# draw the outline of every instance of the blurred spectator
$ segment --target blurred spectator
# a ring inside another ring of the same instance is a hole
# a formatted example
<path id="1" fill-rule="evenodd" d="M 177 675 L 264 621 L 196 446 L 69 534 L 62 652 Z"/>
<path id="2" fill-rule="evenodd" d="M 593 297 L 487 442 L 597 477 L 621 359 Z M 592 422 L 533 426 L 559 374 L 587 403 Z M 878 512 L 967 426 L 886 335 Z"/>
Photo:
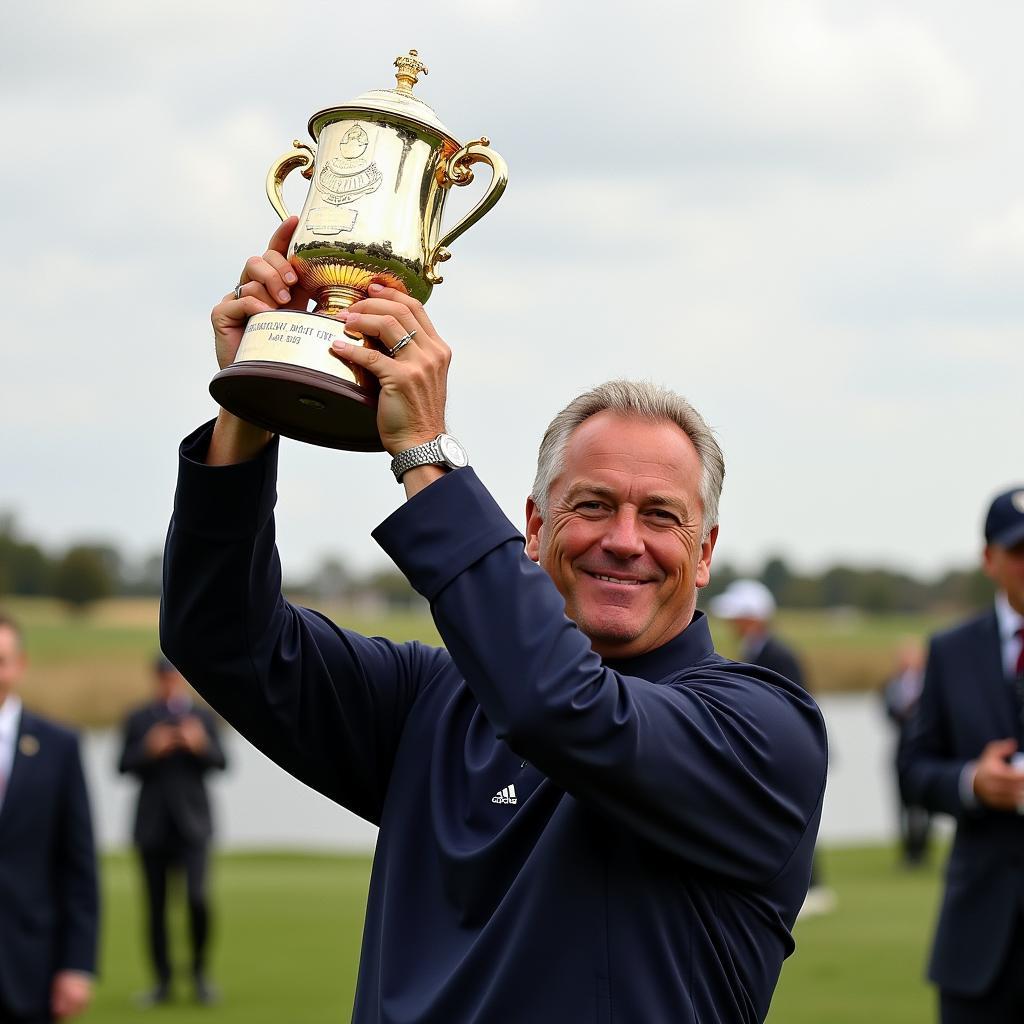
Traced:
<path id="1" fill-rule="evenodd" d="M 918 866 L 926 860 L 931 829 L 931 814 L 926 808 L 907 800 L 899 783 L 898 754 L 908 725 L 918 705 L 923 684 L 924 670 L 924 653 L 921 643 L 915 639 L 908 639 L 900 647 L 897 654 L 896 672 L 885 685 L 882 692 L 887 717 L 897 727 L 897 744 L 894 758 L 899 812 L 898 826 L 903 862 L 908 866 Z"/>
<path id="2" fill-rule="evenodd" d="M 739 660 L 774 672 L 808 689 L 801 664 L 795 653 L 772 633 L 770 627 L 776 611 L 776 604 L 772 594 L 764 584 L 754 579 L 736 579 L 730 583 L 724 592 L 712 600 L 709 606 L 713 615 L 729 622 L 739 639 L 741 647 Z M 834 892 L 823 884 L 820 857 L 816 854 L 813 863 L 809 890 L 799 915 L 803 917 L 827 913 L 834 909 L 836 900 Z"/>
<path id="3" fill-rule="evenodd" d="M 901 783 L 908 800 L 956 817 L 957 829 L 946 875 L 946 887 L 929 967 L 929 978 L 939 986 L 942 1024 L 1021 1022 L 1024 1018 L 1024 812 L 1024 770 L 1020 765 L 1024 723 L 1024 488 L 1024 484 L 993 499 L 985 521 L 984 569 L 998 587 L 994 606 L 979 616 L 932 638 L 920 700 L 900 752 Z"/>
<path id="4" fill-rule="evenodd" d="M 207 952 L 210 918 L 207 890 L 208 860 L 214 825 L 204 776 L 212 769 L 224 769 L 226 762 L 212 712 L 193 703 L 183 676 L 161 655 L 154 665 L 157 699 L 132 712 L 125 721 L 119 771 L 136 775 L 141 781 L 133 835 L 140 854 L 147 892 L 149 946 L 156 985 L 141 1001 L 149 1005 L 167 1003 L 172 997 L 172 971 L 166 927 L 166 897 L 168 876 L 174 868 L 185 870 L 192 953 L 191 973 L 196 1000 L 206 1004 L 216 1001 L 217 993 L 207 977 Z"/>
<path id="5" fill-rule="evenodd" d="M 98 913 L 97 874 L 91 815 L 76 735 L 23 709 L 17 690 L 28 666 L 20 629 L 15 621 L 0 613 L 0 1023 L 37 1024 L 70 1018 L 85 1010 L 91 999 L 96 960 Z"/>

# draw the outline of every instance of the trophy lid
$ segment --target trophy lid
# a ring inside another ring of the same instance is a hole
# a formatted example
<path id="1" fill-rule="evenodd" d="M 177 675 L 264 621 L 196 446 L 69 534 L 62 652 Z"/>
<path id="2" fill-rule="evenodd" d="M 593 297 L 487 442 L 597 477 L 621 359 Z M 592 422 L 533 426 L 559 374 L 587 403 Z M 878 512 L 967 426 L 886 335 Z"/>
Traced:
<path id="1" fill-rule="evenodd" d="M 430 106 L 413 94 L 413 87 L 417 82 L 420 74 L 429 74 L 429 68 L 419 60 L 417 49 L 410 49 L 408 54 L 397 57 L 394 62 L 396 82 L 395 88 L 369 90 L 348 103 L 316 112 L 309 120 L 309 131 L 315 142 L 325 126 L 344 118 L 349 112 L 362 115 L 380 113 L 390 114 L 431 130 L 458 147 L 458 143 Z"/>

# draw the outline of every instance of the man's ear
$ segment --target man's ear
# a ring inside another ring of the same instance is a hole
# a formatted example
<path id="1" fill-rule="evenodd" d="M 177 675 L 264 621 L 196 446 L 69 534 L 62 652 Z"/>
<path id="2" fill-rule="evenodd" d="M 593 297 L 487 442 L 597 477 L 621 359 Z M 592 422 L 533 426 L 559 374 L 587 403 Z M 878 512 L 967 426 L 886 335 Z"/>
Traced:
<path id="1" fill-rule="evenodd" d="M 533 498 L 528 496 L 526 503 L 526 546 L 525 550 L 528 557 L 535 562 L 539 562 L 540 550 L 540 534 L 543 524 L 543 518 Z"/>
<path id="2" fill-rule="evenodd" d="M 996 578 L 993 557 L 992 545 L 986 544 L 983 550 L 982 571 L 987 577 L 995 582 L 998 582 Z"/>
<path id="3" fill-rule="evenodd" d="M 696 568 L 695 585 L 698 590 L 705 587 L 710 583 L 710 569 L 713 553 L 720 527 L 716 525 L 710 533 L 707 539 L 702 543 L 699 557 Z"/>

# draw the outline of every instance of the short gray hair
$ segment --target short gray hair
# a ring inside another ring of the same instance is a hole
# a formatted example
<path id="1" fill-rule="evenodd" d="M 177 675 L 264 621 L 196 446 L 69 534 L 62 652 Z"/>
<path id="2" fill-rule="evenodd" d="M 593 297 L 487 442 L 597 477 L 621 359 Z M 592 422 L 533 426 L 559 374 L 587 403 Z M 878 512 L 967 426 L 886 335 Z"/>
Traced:
<path id="1" fill-rule="evenodd" d="M 668 389 L 650 382 L 619 379 L 604 383 L 582 394 L 557 414 L 548 426 L 540 445 L 532 498 L 543 516 L 547 516 L 550 488 L 564 467 L 565 452 L 572 434 L 587 418 L 607 410 L 623 416 L 653 421 L 669 421 L 680 427 L 694 445 L 702 466 L 699 492 L 702 505 L 702 540 L 706 540 L 718 522 L 718 509 L 725 471 L 723 453 L 710 428 L 697 410 L 681 396 Z"/>

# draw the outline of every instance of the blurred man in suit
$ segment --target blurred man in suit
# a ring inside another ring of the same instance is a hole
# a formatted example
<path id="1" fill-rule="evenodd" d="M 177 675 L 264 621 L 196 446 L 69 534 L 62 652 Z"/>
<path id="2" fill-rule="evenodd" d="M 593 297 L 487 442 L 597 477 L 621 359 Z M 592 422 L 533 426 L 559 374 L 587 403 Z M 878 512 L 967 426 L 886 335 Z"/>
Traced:
<path id="1" fill-rule="evenodd" d="M 98 887 L 92 825 L 77 736 L 25 710 L 16 691 L 28 665 L 21 633 L 16 621 L 0 613 L 0 1024 L 35 1024 L 71 1018 L 89 1006 L 95 969 L 98 919 Z"/>
<path id="2" fill-rule="evenodd" d="M 710 602 L 710 608 L 713 615 L 729 621 L 741 644 L 740 659 L 744 662 L 768 669 L 795 683 L 806 690 L 807 686 L 802 666 L 796 654 L 770 630 L 776 609 L 776 603 L 770 590 L 759 581 L 751 579 L 737 579 L 728 585 L 725 591 Z M 827 913 L 834 909 L 836 900 L 834 892 L 823 884 L 820 859 L 816 854 L 813 861 L 809 890 L 800 912 L 801 917 Z"/>
<path id="3" fill-rule="evenodd" d="M 984 570 L 998 588 L 993 609 L 931 639 L 921 699 L 900 754 L 901 780 L 906 797 L 930 809 L 957 817 L 957 831 L 947 871 L 947 883 L 928 974 L 940 989 L 940 1017 L 943 1024 L 1018 1024 L 1024 1017 L 1024 770 L 1018 768 L 1024 721 L 1024 484 L 997 496 L 990 505 L 985 524 Z"/>
<path id="4" fill-rule="evenodd" d="M 217 998 L 205 972 L 210 919 L 207 892 L 208 858 L 214 828 L 205 780 L 206 772 L 227 766 L 212 713 L 193 704 L 184 678 L 162 654 L 155 663 L 156 699 L 131 713 L 125 723 L 120 772 L 135 774 L 141 781 L 133 836 L 139 851 L 147 889 L 150 952 L 156 979 L 155 988 L 142 999 L 147 1004 L 167 1003 L 171 997 L 172 972 L 168 948 L 165 907 L 168 876 L 174 868 L 185 869 L 192 949 L 192 977 L 196 999 L 206 1004 Z"/>

